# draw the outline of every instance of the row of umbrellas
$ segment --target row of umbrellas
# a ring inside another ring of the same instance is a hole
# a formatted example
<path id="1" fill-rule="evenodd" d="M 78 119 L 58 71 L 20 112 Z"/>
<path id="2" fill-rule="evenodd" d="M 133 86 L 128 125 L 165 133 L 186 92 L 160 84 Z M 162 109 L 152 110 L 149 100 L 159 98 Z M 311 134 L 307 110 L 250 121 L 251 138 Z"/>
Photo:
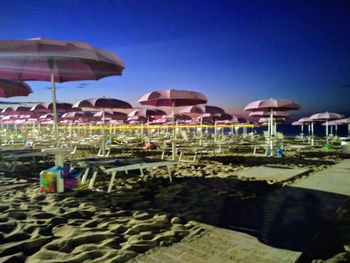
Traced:
<path id="1" fill-rule="evenodd" d="M 204 105 L 183 107 L 177 114 L 171 115 L 167 115 L 165 111 L 155 108 L 134 109 L 128 114 L 121 112 L 109 110 L 104 110 L 93 114 L 93 117 L 108 118 L 124 120 L 134 121 L 141 123 L 145 123 L 151 120 L 161 123 L 176 121 L 190 121 L 198 119 L 202 122 L 223 121 L 227 121 L 231 123 L 237 123 L 243 120 L 239 118 L 226 113 L 222 108 L 214 106 Z M 101 99 L 89 99 L 80 101 L 74 104 L 64 103 L 57 102 L 57 108 L 60 113 L 64 113 L 60 118 L 67 119 L 88 119 L 92 114 L 88 111 L 76 111 L 79 107 L 83 107 L 98 109 L 108 106 L 105 102 L 101 104 L 101 101 L 106 101 L 106 97 Z M 10 115 L 22 118 L 36 117 L 43 114 L 52 112 L 52 103 L 45 103 L 41 104 L 37 104 L 31 107 L 19 106 L 4 108 L 0 113 L 0 114 L 9 116 Z M 125 102 L 118 100 L 112 100 L 115 102 L 109 106 L 112 108 L 131 109 L 131 105 Z M 111 99 L 107 100 L 111 103 Z"/>
<path id="2" fill-rule="evenodd" d="M 314 136 L 314 124 L 317 123 L 323 123 L 324 126 L 325 124 L 325 132 L 328 143 L 329 127 L 329 126 L 346 125 L 347 123 L 349 133 L 350 135 L 350 118 L 344 118 L 344 116 L 340 114 L 336 113 L 329 112 L 325 112 L 323 113 L 317 113 L 312 115 L 308 117 L 304 117 L 292 123 L 292 125 L 300 125 L 301 127 L 301 133 L 303 134 L 304 125 L 308 125 L 309 127 L 309 131 L 311 134 L 312 139 L 311 143 L 313 146 L 314 142 L 313 138 Z"/>
<path id="3" fill-rule="evenodd" d="M 70 41 L 63 41 L 39 38 L 26 40 L 0 40 L 0 97 L 25 96 L 32 92 L 30 88 L 24 81 L 50 81 L 52 88 L 52 102 L 47 105 L 39 105 L 45 110 L 52 109 L 56 136 L 58 139 L 58 112 L 66 106 L 56 101 L 55 83 L 79 80 L 97 80 L 109 76 L 116 76 L 121 75 L 125 67 L 123 61 L 112 52 L 96 48 L 84 42 Z M 211 118 L 215 120 L 223 120 L 231 118 L 224 110 L 216 106 L 202 105 L 207 103 L 208 99 L 205 95 L 199 92 L 184 90 L 167 89 L 167 90 L 154 91 L 143 95 L 138 101 L 141 105 L 157 107 L 162 106 L 172 106 L 172 121 L 175 122 L 175 107 L 183 107 L 178 114 L 188 114 L 192 117 L 197 115 L 202 121 L 206 118 Z M 267 118 L 269 136 L 272 150 L 273 139 L 275 132 L 276 118 L 286 118 L 288 111 L 300 109 L 298 104 L 287 99 L 272 99 L 260 100 L 249 103 L 243 110 L 250 111 L 250 116 L 256 116 Z M 107 111 L 115 108 L 126 109 L 132 109 L 130 104 L 120 100 L 105 97 L 82 100 L 72 105 L 77 108 L 97 108 L 102 110 L 102 120 L 104 121 Z M 164 116 L 158 109 L 146 109 L 134 111 L 134 118 L 145 117 L 149 120 L 148 116 Z"/>

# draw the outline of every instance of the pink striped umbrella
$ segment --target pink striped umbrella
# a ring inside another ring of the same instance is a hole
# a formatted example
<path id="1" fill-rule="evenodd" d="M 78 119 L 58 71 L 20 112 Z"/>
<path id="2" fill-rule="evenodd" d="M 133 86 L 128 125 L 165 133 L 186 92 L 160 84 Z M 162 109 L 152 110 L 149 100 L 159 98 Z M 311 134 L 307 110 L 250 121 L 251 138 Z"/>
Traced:
<path id="1" fill-rule="evenodd" d="M 63 82 L 75 80 L 97 80 L 108 76 L 117 75 L 121 75 L 124 68 L 124 64 L 119 57 L 108 51 L 97 49 L 86 43 L 82 42 L 71 42 L 46 39 L 40 39 L 20 40 L 0 40 L 0 76 L 6 79 L 17 80 L 30 80 L 51 81 L 52 87 L 53 112 L 55 116 L 55 134 L 57 139 L 58 137 L 55 82 Z"/>

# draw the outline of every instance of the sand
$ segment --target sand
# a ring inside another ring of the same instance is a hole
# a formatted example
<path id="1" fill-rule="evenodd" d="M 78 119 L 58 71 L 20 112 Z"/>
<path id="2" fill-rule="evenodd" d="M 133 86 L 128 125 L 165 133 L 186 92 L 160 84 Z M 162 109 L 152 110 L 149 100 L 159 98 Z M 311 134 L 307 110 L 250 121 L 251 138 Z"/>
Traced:
<path id="1" fill-rule="evenodd" d="M 198 163 L 182 163 L 173 168 L 174 182 L 170 183 L 165 177 L 166 171 L 162 169 L 155 170 L 156 178 L 147 175 L 143 177 L 118 178 L 111 194 L 106 193 L 108 178 L 99 177 L 95 191 L 86 189 L 60 194 L 39 193 L 37 182 L 13 179 L 1 179 L 0 206 L 0 262 L 125 262 L 155 248 L 167 247 L 180 242 L 184 238 L 195 237 L 203 232 L 202 223 L 217 225 L 222 221 L 222 212 L 227 198 L 237 204 L 246 200 L 254 199 L 259 191 L 263 191 L 272 186 L 261 183 L 241 182 L 235 178 L 238 171 L 262 164 L 268 159 L 270 163 L 282 163 L 291 167 L 307 167 L 310 172 L 326 168 L 338 161 L 337 156 L 299 158 L 295 157 L 282 159 L 261 157 L 221 156 L 204 158 Z"/>

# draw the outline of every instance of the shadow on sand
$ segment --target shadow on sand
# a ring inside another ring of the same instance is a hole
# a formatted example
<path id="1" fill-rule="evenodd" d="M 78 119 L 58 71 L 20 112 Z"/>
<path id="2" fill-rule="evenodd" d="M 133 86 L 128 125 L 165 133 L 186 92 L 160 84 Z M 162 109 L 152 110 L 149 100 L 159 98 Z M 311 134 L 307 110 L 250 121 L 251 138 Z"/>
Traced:
<path id="1" fill-rule="evenodd" d="M 332 233 L 333 239 L 329 236 L 328 248 L 319 251 L 322 257 L 330 256 L 336 250 L 341 248 L 341 240 L 337 239 L 336 229 L 331 223 L 339 207 L 347 200 L 346 196 L 312 190 L 289 187 L 278 187 L 259 182 L 244 182 L 231 178 L 208 178 L 188 177 L 186 178 L 176 178 L 174 183 L 170 184 L 166 181 L 162 181 L 155 184 L 150 183 L 145 185 L 147 189 L 143 191 L 143 200 L 148 201 L 152 209 L 153 209 L 189 220 L 194 220 L 232 230 L 243 232 L 256 237 L 262 242 L 271 246 L 290 250 L 306 252 L 312 245 L 314 241 L 325 233 Z M 135 209 L 132 204 L 127 204 L 127 209 Z M 306 262 L 301 259 L 300 262 Z"/>

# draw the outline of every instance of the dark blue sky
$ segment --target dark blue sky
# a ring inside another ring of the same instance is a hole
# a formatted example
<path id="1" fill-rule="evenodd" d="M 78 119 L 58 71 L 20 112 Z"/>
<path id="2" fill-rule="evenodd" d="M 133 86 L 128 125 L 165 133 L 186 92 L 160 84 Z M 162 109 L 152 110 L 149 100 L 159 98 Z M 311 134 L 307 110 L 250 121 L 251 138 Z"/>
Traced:
<path id="1" fill-rule="evenodd" d="M 335 111 L 350 111 L 350 1 L 299 1 L 237 0 L 217 1 L 127 0 L 1 0 L 0 20 L 1 24 L 0 39 L 21 39 L 41 37 L 65 40 L 75 40 L 88 42 L 94 46 L 114 51 L 122 58 L 126 65 L 123 76 L 106 78 L 99 81 L 72 82 L 58 85 L 57 100 L 74 102 L 79 99 L 103 95 L 127 100 L 136 106 L 136 101 L 142 94 L 153 90 L 173 88 L 178 89 L 189 89 L 203 92 L 209 99 L 209 104 L 223 106 L 229 112 L 240 110 L 250 101 L 273 97 L 291 99 L 301 104 L 302 108 L 300 112 Z M 49 83 L 41 82 L 29 82 L 35 93 L 26 98 L 15 98 L 10 101 L 51 101 Z M 79 86 L 80 82 L 88 85 Z"/>

